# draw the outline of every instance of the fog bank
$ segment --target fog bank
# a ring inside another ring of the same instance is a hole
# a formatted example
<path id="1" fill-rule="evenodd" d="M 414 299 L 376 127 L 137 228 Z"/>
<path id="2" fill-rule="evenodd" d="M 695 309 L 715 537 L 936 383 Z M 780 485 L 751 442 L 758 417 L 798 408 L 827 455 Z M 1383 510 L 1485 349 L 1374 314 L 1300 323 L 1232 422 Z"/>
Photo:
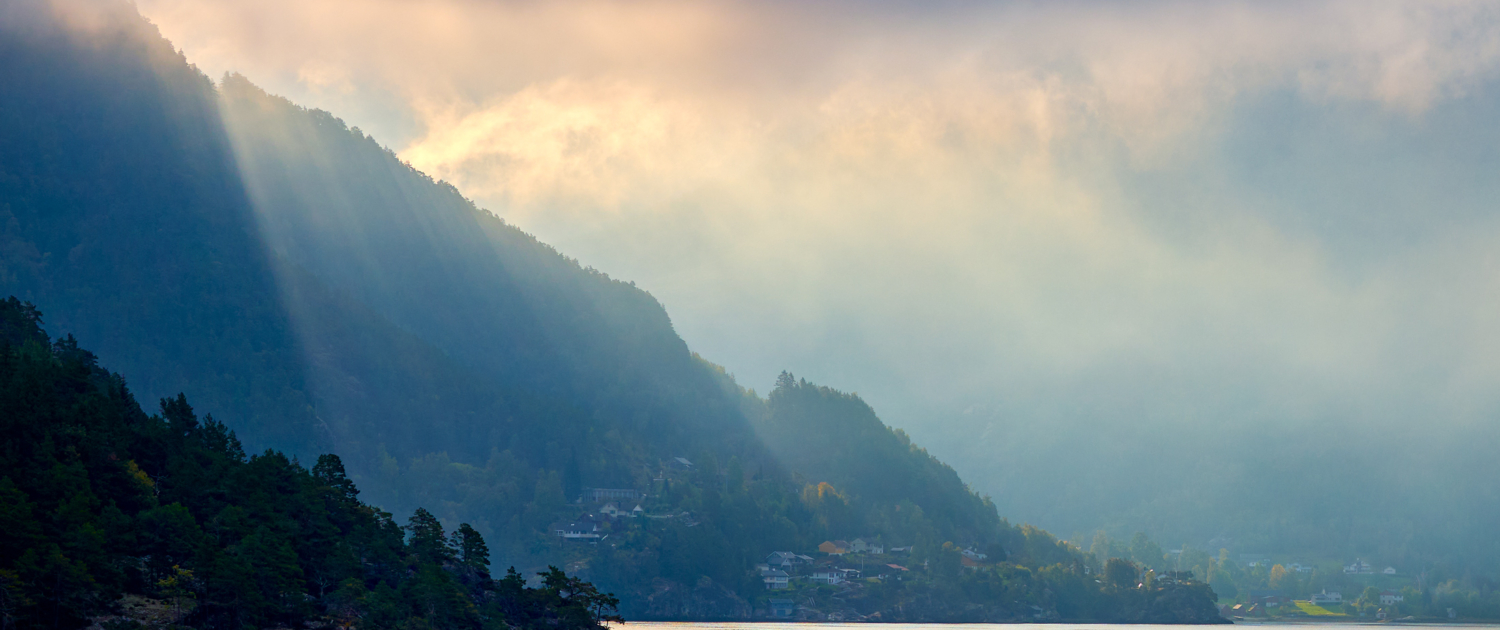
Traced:
<path id="1" fill-rule="evenodd" d="M 1414 467 L 1492 430 L 1500 397 L 1500 260 L 1496 260 L 1500 93 L 1500 6 L 1479 2 L 1170 3 L 831 3 L 233 2 L 225 0 L 141 0 L 140 9 L 209 74 L 233 70 L 300 103 L 327 108 L 397 149 L 403 158 L 584 263 L 633 280 L 663 301 L 688 344 L 763 392 L 782 369 L 859 394 L 997 500 L 1002 514 L 1062 531 L 1115 527 L 1206 538 L 1236 526 L 1201 498 L 1237 493 L 1264 480 L 1265 451 L 1289 458 L 1275 484 L 1358 471 L 1339 487 L 1382 479 L 1426 479 Z"/>

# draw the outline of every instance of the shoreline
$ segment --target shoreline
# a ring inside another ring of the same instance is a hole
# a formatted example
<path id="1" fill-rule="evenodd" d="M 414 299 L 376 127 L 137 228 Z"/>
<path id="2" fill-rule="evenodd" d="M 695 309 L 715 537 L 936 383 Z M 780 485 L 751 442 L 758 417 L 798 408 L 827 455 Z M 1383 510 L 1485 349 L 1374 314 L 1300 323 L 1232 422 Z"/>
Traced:
<path id="1" fill-rule="evenodd" d="M 1309 625 L 1332 624 L 1382 626 L 1500 626 L 1500 619 L 1494 620 L 1423 618 L 1408 620 L 1373 620 L 1360 618 L 1326 619 L 1312 618 L 1282 619 L 1233 619 L 1235 625 Z"/>

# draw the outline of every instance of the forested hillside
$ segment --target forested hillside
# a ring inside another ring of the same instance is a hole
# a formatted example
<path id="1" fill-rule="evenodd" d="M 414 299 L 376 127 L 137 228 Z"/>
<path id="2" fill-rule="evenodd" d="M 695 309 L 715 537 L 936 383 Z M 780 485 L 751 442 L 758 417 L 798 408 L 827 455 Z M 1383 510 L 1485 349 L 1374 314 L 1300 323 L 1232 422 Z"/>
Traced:
<path id="1" fill-rule="evenodd" d="M 851 513 L 863 515 L 862 531 L 882 534 L 888 540 L 941 544 L 945 541 L 1014 541 L 1012 528 L 1000 519 L 992 502 L 973 493 L 952 469 L 912 443 L 905 433 L 885 426 L 867 404 L 857 396 L 812 384 L 784 372 L 766 401 L 756 428 L 784 464 L 808 481 L 831 483 L 854 508 Z M 828 534 L 835 537 L 851 527 L 833 527 Z"/>
<path id="2" fill-rule="evenodd" d="M 209 416 L 199 417 L 183 396 L 162 400 L 159 415 L 144 414 L 122 378 L 104 369 L 71 336 L 52 343 L 40 327 L 41 313 L 12 297 L 0 303 L 0 489 L 0 628 L 76 628 L 94 619 L 116 629 L 181 623 L 203 628 L 298 627 L 309 621 L 375 628 L 420 627 L 461 628 L 547 627 L 596 628 L 614 600 L 554 569 L 533 589 L 512 572 L 499 581 L 490 578 L 488 549 L 482 536 L 466 523 L 449 535 L 433 515 L 419 508 L 403 528 L 389 514 L 361 502 L 337 455 L 321 455 L 310 471 L 277 451 L 247 457 L 234 431 Z"/>
<path id="3" fill-rule="evenodd" d="M 169 626 L 178 622 L 209 628 L 266 627 L 331 622 L 365 628 L 595 627 L 619 600 L 550 566 L 533 589 L 513 570 L 497 581 L 489 573 L 491 551 L 480 532 L 462 522 L 450 536 L 434 515 L 419 507 L 405 526 L 363 501 L 337 455 L 320 455 L 310 471 L 276 450 L 248 457 L 232 429 L 209 416 L 199 417 L 183 396 L 162 400 L 159 415 L 145 415 L 122 378 L 106 370 L 70 336 L 53 343 L 40 328 L 42 313 L 12 297 L 0 303 L 0 471 L 0 621 L 7 627 L 78 627 L 91 620 L 117 628 Z M 749 604 L 734 593 L 756 594 L 760 580 L 739 570 L 748 546 L 807 548 L 823 534 L 872 529 L 891 537 L 940 531 L 905 499 L 906 526 L 872 521 L 889 515 L 848 502 L 825 484 L 789 494 L 779 481 L 745 473 L 734 459 L 722 473 L 708 460 L 690 473 L 670 478 L 649 505 L 692 509 L 678 522 L 604 522 L 615 541 L 573 546 L 561 554 L 614 583 L 660 585 L 662 575 L 699 575 L 696 586 L 683 592 L 630 592 L 640 613 L 650 616 L 750 616 Z M 1135 568 L 1115 582 L 1096 583 L 1081 570 L 1083 556 L 1038 529 L 1007 530 L 1017 560 L 965 571 L 956 545 L 923 543 L 910 551 L 911 576 L 872 581 L 838 591 L 817 587 L 798 592 L 807 604 L 898 620 L 1102 619 L 1106 620 L 1205 621 L 1218 619 L 1204 585 L 1135 589 Z M 794 388 L 828 393 L 800 382 Z"/>
<path id="4" fill-rule="evenodd" d="M 673 618 L 741 617 L 765 611 L 765 587 L 757 567 L 773 550 L 813 554 L 824 543 L 864 537 L 905 549 L 903 575 L 861 584 L 860 615 L 900 611 L 908 619 L 1120 618 L 1128 613 L 1086 573 L 1085 556 L 1037 529 L 1012 527 L 949 469 L 885 426 L 860 399 L 786 377 L 766 401 L 741 388 L 719 368 L 691 353 L 656 300 L 630 283 L 587 269 L 398 160 L 393 153 L 328 113 L 300 108 L 231 74 L 218 85 L 202 76 L 124 2 L 22 0 L 0 13 L 0 199 L 0 289 L 39 306 L 53 330 L 94 349 L 145 397 L 171 400 L 157 421 L 135 411 L 120 377 L 88 376 L 132 426 L 169 428 L 165 450 L 180 439 L 208 441 L 182 452 L 201 472 L 172 473 L 167 456 L 98 446 L 100 480 L 134 460 L 158 491 L 190 478 L 194 483 L 149 505 L 136 495 L 114 500 L 128 517 L 180 502 L 216 550 L 257 541 L 254 556 L 287 560 L 260 580 L 268 601 L 251 612 L 215 613 L 217 555 L 193 556 L 202 617 L 286 623 L 311 613 L 290 594 L 303 583 L 321 603 L 346 577 L 296 549 L 319 536 L 254 514 L 297 509 L 325 486 L 343 486 L 325 459 L 310 473 L 275 452 L 244 460 L 228 427 L 255 453 L 274 448 L 304 462 L 332 450 L 371 506 L 402 514 L 426 507 L 413 531 L 468 522 L 497 562 L 537 570 L 553 562 L 618 593 L 627 615 Z M 346 534 L 410 557 L 375 508 L 351 508 Z M 94 373 L 93 363 L 69 342 L 49 350 L 17 350 L 28 361 Z M 100 599 L 79 610 L 97 610 L 121 591 L 171 578 L 160 566 L 142 577 L 83 578 L 103 583 Z M 46 442 L 43 419 L 9 424 L 4 437 L 19 448 L 67 449 Z M 1171 593 L 1191 616 L 1201 616 L 1206 593 L 1190 589 Z M 368 589 L 382 581 L 375 550 L 356 563 Z M 197 421 L 178 392 L 215 413 L 220 422 Z M 43 486 L 23 484 L 18 507 L 42 501 Z M 96 490 L 89 508 L 112 519 L 107 492 Z M 103 565 L 117 566 L 129 543 L 117 544 Z M 56 544 L 79 544 L 64 526 Z M 324 517 L 297 513 L 297 528 Z M 17 558 L 44 547 L 22 541 Z M 57 607 L 56 592 L 30 600 Z M 603 513 L 612 497 L 623 515 Z"/>
<path id="5" fill-rule="evenodd" d="M 77 3 L 93 14 L 66 14 L 43 1 L 8 2 L 0 19 L 0 171 L 0 289 L 47 308 L 57 329 L 70 331 L 130 376 L 137 389 L 156 397 L 187 391 L 196 401 L 231 414 L 250 443 L 308 455 L 324 450 L 304 369 L 304 356 L 280 296 L 221 123 L 214 87 L 125 3 Z M 68 26 L 76 19 L 89 27 Z"/>

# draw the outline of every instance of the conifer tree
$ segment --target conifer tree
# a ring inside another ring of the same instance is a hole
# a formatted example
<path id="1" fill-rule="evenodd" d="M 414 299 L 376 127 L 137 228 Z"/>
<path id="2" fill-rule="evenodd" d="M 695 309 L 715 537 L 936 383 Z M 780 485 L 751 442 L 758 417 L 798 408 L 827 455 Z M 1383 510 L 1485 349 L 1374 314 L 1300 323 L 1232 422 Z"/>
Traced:
<path id="1" fill-rule="evenodd" d="M 452 548 L 456 551 L 457 563 L 460 568 L 460 573 L 467 583 L 473 583 L 488 582 L 490 578 L 488 568 L 490 560 L 490 551 L 480 533 L 467 523 L 463 523 L 453 535 Z"/>
<path id="2" fill-rule="evenodd" d="M 408 546 L 417 562 L 444 566 L 454 562 L 454 551 L 439 520 L 424 508 L 418 508 L 410 519 L 408 524 L 405 528 L 410 538 Z"/>

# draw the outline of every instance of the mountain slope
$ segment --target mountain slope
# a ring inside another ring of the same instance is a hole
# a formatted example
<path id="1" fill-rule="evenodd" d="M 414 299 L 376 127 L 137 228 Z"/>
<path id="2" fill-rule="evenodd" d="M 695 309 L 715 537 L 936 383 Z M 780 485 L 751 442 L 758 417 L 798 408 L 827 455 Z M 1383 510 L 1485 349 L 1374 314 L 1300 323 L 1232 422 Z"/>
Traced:
<path id="1" fill-rule="evenodd" d="M 236 410 L 234 419 L 252 444 L 319 445 L 299 347 L 276 290 L 276 280 L 256 234 L 257 229 L 222 127 L 212 85 L 124 4 L 85 5 L 87 12 L 74 14 L 38 1 L 8 3 L 0 27 L 0 85 L 6 85 L 0 113 L 0 288 L 46 307 L 56 325 L 84 339 L 116 367 L 130 373 L 138 390 L 161 396 L 184 391 L 212 407 Z M 70 28 L 68 19 L 91 26 Z"/>
<path id="2" fill-rule="evenodd" d="M 8 9 L 0 65 L 9 98 L 0 103 L 0 244 L 0 288 L 40 304 L 60 329 L 71 331 L 127 372 L 138 390 L 153 398 L 186 392 L 206 405 L 222 409 L 252 447 L 274 447 L 306 457 L 336 445 L 358 475 L 373 475 L 387 455 L 403 463 L 436 452 L 478 466 L 507 451 L 530 471 L 578 468 L 577 485 L 639 485 L 647 467 L 667 455 L 695 455 L 705 444 L 727 458 L 755 443 L 735 401 L 676 336 L 662 307 L 644 292 L 578 265 L 414 170 L 326 113 L 302 110 L 231 78 L 221 93 L 126 5 L 109 2 L 69 4 L 68 11 L 90 11 L 85 32 L 47 2 L 24 2 Z M 225 134 L 246 124 L 258 127 L 258 135 Z"/>
<path id="3" fill-rule="evenodd" d="M 580 453 L 585 480 L 594 483 L 630 475 L 622 465 L 603 468 L 587 454 L 609 447 L 597 437 L 613 431 L 652 435 L 654 455 L 679 454 L 708 438 L 744 444 L 750 430 L 735 405 L 675 333 L 663 308 L 646 292 L 579 265 L 464 199 L 451 186 L 436 182 L 399 161 L 391 152 L 324 112 L 305 110 L 257 89 L 242 77 L 228 76 L 222 86 L 223 112 L 269 248 L 287 261 L 436 348 L 512 404 L 484 421 L 506 422 L 529 406 L 542 408 L 527 415 L 548 415 L 547 435 L 527 437 L 526 426 L 508 426 L 503 432 L 514 444 L 460 439 L 436 449 L 469 458 L 487 457 L 491 448 L 544 453 L 550 440 Z M 301 322 L 316 318 L 316 309 L 290 304 Z M 556 453 L 533 461 L 556 470 L 563 466 Z M 616 451 L 607 461 L 628 460 Z"/>
<path id="4" fill-rule="evenodd" d="M 911 543 L 918 537 L 935 542 L 956 541 L 965 544 L 986 541 L 1016 542 L 1011 528 L 1000 520 L 992 502 L 973 493 L 953 470 L 912 443 L 905 433 L 886 426 L 860 397 L 805 382 L 783 372 L 756 424 L 759 433 L 786 466 L 809 480 L 828 482 L 873 515 L 876 530 L 891 529 L 887 537 Z M 930 531 L 906 530 L 895 525 L 907 519 L 914 508 L 931 520 Z"/>
<path id="5" fill-rule="evenodd" d="M 1102 593 L 1083 577 L 1084 557 L 1039 530 L 1010 527 L 947 468 L 887 429 L 859 400 L 799 382 L 761 401 L 686 348 L 661 305 L 647 293 L 569 259 L 408 166 L 368 137 L 324 112 L 304 110 L 231 75 L 218 87 L 191 68 L 134 10 L 114 0 L 20 0 L 0 10 L 0 81 L 19 98 L 0 100 L 0 291 L 26 297 L 124 373 L 143 396 L 168 399 L 184 391 L 242 434 L 251 451 L 276 448 L 303 459 L 334 449 L 373 505 L 403 513 L 425 505 L 443 522 L 470 522 L 493 542 L 495 560 L 527 567 L 556 562 L 620 593 L 627 614 L 669 617 L 743 617 L 766 595 L 754 565 L 776 550 L 810 552 L 826 539 L 880 536 L 926 562 L 898 585 L 868 589 L 861 614 L 908 610 L 907 619 L 1015 619 L 1041 607 L 1052 614 L 1104 619 Z M 654 518 L 598 519 L 599 502 L 581 502 L 585 487 L 621 489 Z M 589 545 L 553 536 L 558 527 L 589 516 L 611 538 Z M 1014 562 L 961 571 L 959 547 L 998 550 Z M 825 461 L 806 447 L 859 449 Z"/>

